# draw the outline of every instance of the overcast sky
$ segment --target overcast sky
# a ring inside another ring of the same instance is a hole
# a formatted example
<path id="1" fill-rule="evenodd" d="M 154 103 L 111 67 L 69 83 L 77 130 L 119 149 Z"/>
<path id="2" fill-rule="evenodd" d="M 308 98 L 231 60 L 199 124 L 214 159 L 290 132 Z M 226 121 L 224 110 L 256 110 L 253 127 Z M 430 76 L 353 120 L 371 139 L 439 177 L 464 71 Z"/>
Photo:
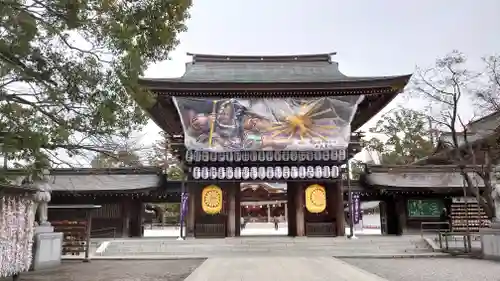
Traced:
<path id="1" fill-rule="evenodd" d="M 173 54 L 171 61 L 156 64 L 151 66 L 146 73 L 146 77 L 177 77 L 183 75 L 185 62 L 190 60 L 186 52 L 210 54 L 251 55 L 302 54 L 334 52 L 338 53 L 333 59 L 340 63 L 340 70 L 347 75 L 362 76 L 392 75 L 412 73 L 416 65 L 425 67 L 432 65 L 436 58 L 443 56 L 453 50 L 458 49 L 467 55 L 472 68 L 480 66 L 480 57 L 490 54 L 500 53 L 500 0 L 441 0 L 399 1 L 391 0 L 365 1 L 310 0 L 194 0 L 191 10 L 191 18 L 188 22 L 188 31 L 180 36 L 181 43 Z M 151 123 L 143 133 L 148 139 L 160 129 Z"/>

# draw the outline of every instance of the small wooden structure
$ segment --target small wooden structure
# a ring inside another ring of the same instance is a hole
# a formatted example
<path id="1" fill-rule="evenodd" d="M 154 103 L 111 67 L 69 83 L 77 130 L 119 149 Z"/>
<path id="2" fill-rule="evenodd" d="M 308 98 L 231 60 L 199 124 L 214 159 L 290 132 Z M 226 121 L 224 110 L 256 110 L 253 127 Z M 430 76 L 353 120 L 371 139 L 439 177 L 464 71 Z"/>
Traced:
<path id="1" fill-rule="evenodd" d="M 464 194 L 464 181 L 457 166 L 450 157 L 455 149 L 461 149 L 465 159 L 471 159 L 469 164 L 473 164 L 468 145 L 474 149 L 475 165 L 470 165 L 465 168 L 472 180 L 477 185 L 480 193 L 484 192 L 484 183 L 480 177 L 473 172 L 476 169 L 484 169 L 485 157 L 489 157 L 493 164 L 497 164 L 499 159 L 498 148 L 500 116 L 500 111 L 469 123 L 467 135 L 468 144 L 464 142 L 463 133 L 458 133 L 458 148 L 453 145 L 451 134 L 441 134 L 433 154 L 427 157 L 423 158 L 408 166 L 368 166 L 360 181 L 367 192 L 362 200 L 366 200 L 370 197 L 385 197 L 389 194 L 391 198 L 385 198 L 382 210 L 387 218 L 385 225 L 387 233 L 399 234 L 411 231 L 416 231 L 424 222 L 430 225 L 440 226 L 444 223 L 449 224 L 448 229 L 456 233 L 477 232 L 483 227 L 488 227 L 490 223 L 482 209 L 474 198 L 463 198 L 473 194 Z M 440 220 L 440 210 L 446 208 L 451 219 L 447 222 Z"/>
<path id="2" fill-rule="evenodd" d="M 394 234 L 415 233 L 420 231 L 422 222 L 443 222 L 440 217 L 442 209 L 446 208 L 450 212 L 454 199 L 463 197 L 463 178 L 456 170 L 456 166 L 450 165 L 395 166 L 379 166 L 367 166 L 365 173 L 360 177 L 360 185 L 364 187 L 361 196 L 361 201 L 381 201 L 380 209 L 382 220 L 382 234 Z M 484 186 L 480 179 L 470 174 L 477 181 L 480 189 Z"/>
<path id="3" fill-rule="evenodd" d="M 54 228 L 54 231 L 63 233 L 62 255 L 77 255 L 84 254 L 84 261 L 90 261 L 89 253 L 91 244 L 92 216 L 93 211 L 102 208 L 98 205 L 52 205 L 48 207 L 53 217 L 49 217 L 51 223 Z"/>
<path id="4" fill-rule="evenodd" d="M 133 237 L 142 237 L 142 226 L 145 203 L 156 202 L 180 202 L 180 182 L 167 184 L 162 169 L 155 167 L 144 167 L 142 168 L 123 168 L 93 169 L 89 168 L 79 169 L 51 169 L 51 175 L 52 199 L 51 206 L 64 205 L 98 205 L 102 207 L 92 211 L 91 236 L 104 238 Z M 65 220 L 72 217 L 81 217 L 77 208 L 65 210 L 65 218 L 56 213 L 56 209 L 50 208 L 49 213 L 49 220 Z"/>

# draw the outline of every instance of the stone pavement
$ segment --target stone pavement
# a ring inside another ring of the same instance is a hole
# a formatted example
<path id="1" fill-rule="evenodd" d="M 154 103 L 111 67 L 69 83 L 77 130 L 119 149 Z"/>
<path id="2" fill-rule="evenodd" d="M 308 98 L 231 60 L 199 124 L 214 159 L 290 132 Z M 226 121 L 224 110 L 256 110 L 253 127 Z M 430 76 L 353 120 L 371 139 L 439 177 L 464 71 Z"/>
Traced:
<path id="1" fill-rule="evenodd" d="M 464 281 L 468 280 L 487 281 L 500 281 L 500 263 L 486 260 L 462 258 L 447 258 L 409 259 L 362 259 L 350 258 L 342 260 L 354 266 L 358 267 L 392 281 Z"/>
<path id="2" fill-rule="evenodd" d="M 24 273 L 20 275 L 20 281 L 182 281 L 201 264 L 204 260 L 171 260 L 153 261 L 150 260 L 146 261 L 93 261 L 90 263 L 84 263 L 80 261 L 65 261 L 62 265 L 52 269 L 43 270 L 32 272 Z M 11 281 L 13 278 L 0 278 L 0 281 Z"/>
<path id="3" fill-rule="evenodd" d="M 378 276 L 351 265 L 335 258 L 320 257 L 239 257 L 237 258 L 211 258 L 206 261 L 184 280 L 187 281 L 277 281 L 326 281 L 330 280 L 341 281 L 382 281 L 387 280 Z"/>

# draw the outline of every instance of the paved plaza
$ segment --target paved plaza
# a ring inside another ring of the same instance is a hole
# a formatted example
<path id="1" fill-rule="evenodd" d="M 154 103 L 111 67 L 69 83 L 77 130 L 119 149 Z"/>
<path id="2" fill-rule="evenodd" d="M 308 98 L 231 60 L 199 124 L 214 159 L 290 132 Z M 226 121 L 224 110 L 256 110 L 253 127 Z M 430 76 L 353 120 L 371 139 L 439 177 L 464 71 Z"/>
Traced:
<path id="1" fill-rule="evenodd" d="M 358 229 L 359 239 L 351 240 L 344 237 L 328 238 L 287 237 L 282 234 L 284 227 L 276 231 L 272 225 L 256 224 L 247 229 L 247 233 L 258 233 L 254 236 L 220 239 L 189 239 L 181 242 L 175 239 L 178 228 L 162 229 L 162 236 L 170 231 L 172 238 L 151 235 L 147 238 L 131 239 L 96 240 L 93 244 L 92 263 L 84 263 L 76 259 L 81 257 L 72 256 L 56 269 L 26 273 L 21 276 L 21 281 L 158 281 L 162 280 L 173 281 L 231 281 L 235 280 L 268 281 L 322 280 L 405 281 L 500 280 L 500 265 L 494 262 L 459 258 L 451 258 L 445 254 L 433 252 L 427 243 L 418 235 L 392 236 L 366 235 L 363 231 L 375 233 L 380 230 Z M 100 248 L 101 252 L 95 252 Z"/>
<path id="2" fill-rule="evenodd" d="M 52 269 L 26 273 L 20 275 L 20 281 L 182 281 L 194 271 L 199 265 L 203 263 L 203 260 L 180 260 L 142 261 L 137 260 L 133 261 L 93 261 L 90 263 L 86 263 L 79 261 L 65 261 L 62 266 Z M 0 278 L 0 281 L 11 281 L 11 278 Z"/>
<path id="3" fill-rule="evenodd" d="M 181 260 L 149 260 L 111 261 L 97 260 L 90 263 L 84 263 L 80 261 L 65 261 L 62 266 L 53 269 L 27 273 L 21 275 L 20 281 L 184 281 L 231 281 L 235 280 L 266 281 L 317 281 L 342 281 L 346 280 L 361 281 L 454 281 L 469 280 L 496 281 L 500 280 L 500 264 L 490 261 L 459 258 L 393 259 L 358 259 L 354 258 L 340 259 L 328 257 L 291 257 L 258 256 L 252 257 L 211 258 L 206 260 L 185 259 Z M 9 278 L 0 279 L 0 281 L 11 281 Z"/>
<path id="4" fill-rule="evenodd" d="M 461 258 L 423 258 L 421 259 L 342 259 L 350 264 L 358 267 L 392 281 L 463 281 L 467 280 L 486 281 L 500 281 L 500 263 L 491 261 L 475 259 Z"/>
<path id="5" fill-rule="evenodd" d="M 207 260 L 188 277 L 185 281 L 232 281 L 236 280 L 243 281 L 305 281 L 324 281 L 328 280 L 343 281 L 351 280 L 354 281 L 383 281 L 384 279 L 374 274 L 365 271 L 335 258 L 323 257 L 316 257 L 312 258 L 304 257 L 267 257 L 212 258 Z"/>

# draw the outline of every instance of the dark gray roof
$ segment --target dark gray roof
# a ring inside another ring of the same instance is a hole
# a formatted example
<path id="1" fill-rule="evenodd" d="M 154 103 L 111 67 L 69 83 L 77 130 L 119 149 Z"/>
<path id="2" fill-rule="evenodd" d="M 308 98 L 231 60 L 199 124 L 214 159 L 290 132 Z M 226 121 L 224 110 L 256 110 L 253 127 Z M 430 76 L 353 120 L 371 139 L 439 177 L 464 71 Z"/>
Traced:
<path id="1" fill-rule="evenodd" d="M 71 168 L 55 169 L 50 169 L 50 179 L 49 183 L 53 191 L 91 192 L 104 191 L 130 191 L 157 187 L 160 183 L 163 175 L 161 169 L 157 167 L 141 167 L 139 168 L 85 168 L 75 169 Z M 10 170 L 8 171 L 12 176 L 13 184 L 20 184 L 26 177 L 26 172 L 22 170 Z"/>
<path id="2" fill-rule="evenodd" d="M 186 70 L 183 76 L 179 78 L 165 79 L 144 79 L 159 82 L 211 83 L 305 83 L 371 81 L 393 79 L 401 76 L 361 77 L 349 77 L 340 72 L 338 63 L 331 60 L 331 53 L 330 54 L 283 56 L 232 56 L 191 54 L 194 60 L 186 64 Z"/>
<path id="3" fill-rule="evenodd" d="M 50 183 L 51 185 L 52 191 L 72 191 L 76 192 L 91 191 L 127 191 L 143 189 L 155 187 L 159 184 L 159 175 L 152 174 L 126 174 L 122 175 L 118 174 L 111 174 L 81 175 L 75 174 L 73 175 L 52 175 Z"/>

